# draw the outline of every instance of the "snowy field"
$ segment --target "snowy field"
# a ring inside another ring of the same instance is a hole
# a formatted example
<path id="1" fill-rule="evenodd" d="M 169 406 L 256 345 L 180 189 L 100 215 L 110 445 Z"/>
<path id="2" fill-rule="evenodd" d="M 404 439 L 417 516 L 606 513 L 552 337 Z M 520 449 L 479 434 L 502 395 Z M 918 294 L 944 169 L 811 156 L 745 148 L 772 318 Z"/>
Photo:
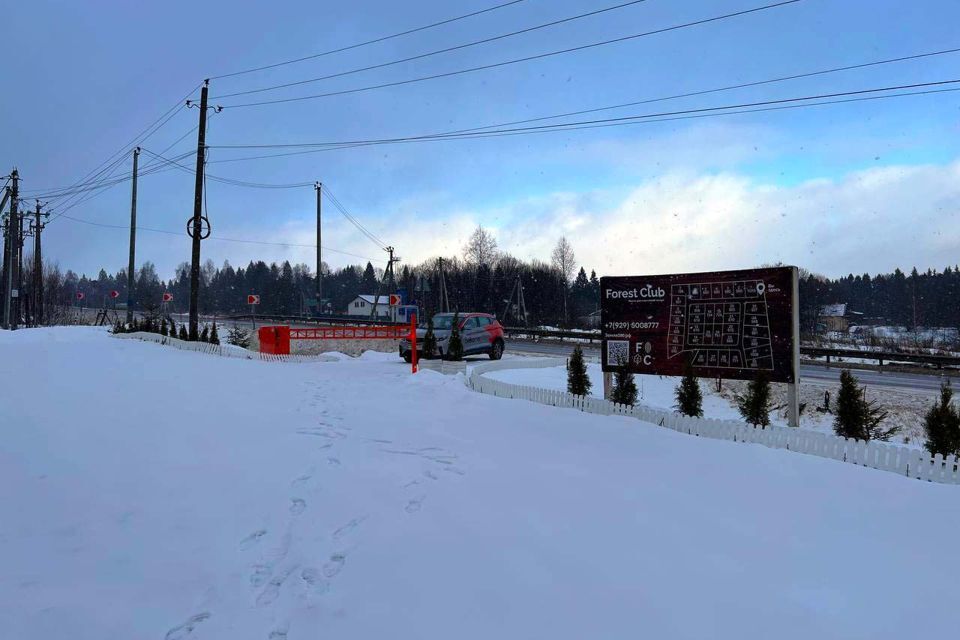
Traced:
<path id="1" fill-rule="evenodd" d="M 605 417 L 476 394 L 460 378 L 425 371 L 413 377 L 395 355 L 373 354 L 326 363 L 277 363 L 224 358 L 111 337 L 90 327 L 0 332 L 0 549 L 0 639 L 200 639 L 435 638 L 718 638 L 877 639 L 949 634 L 960 608 L 960 558 L 955 552 L 960 516 L 958 487 L 912 481 L 892 474 L 781 450 L 687 436 L 621 417 Z"/>

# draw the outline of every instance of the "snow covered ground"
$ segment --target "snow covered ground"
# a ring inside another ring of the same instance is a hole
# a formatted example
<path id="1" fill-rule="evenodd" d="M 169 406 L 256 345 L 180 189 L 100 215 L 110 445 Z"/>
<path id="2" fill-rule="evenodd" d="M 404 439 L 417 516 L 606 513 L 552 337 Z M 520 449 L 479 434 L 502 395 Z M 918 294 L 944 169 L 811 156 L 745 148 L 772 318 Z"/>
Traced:
<path id="1" fill-rule="evenodd" d="M 930 395 L 888 390 L 880 392 L 870 388 L 867 399 L 877 402 L 889 412 L 887 424 L 899 426 L 902 430 L 890 441 L 907 446 L 922 447 L 924 439 L 922 426 L 923 416 L 935 399 Z M 736 404 L 736 394 L 746 392 L 746 382 L 724 380 L 718 394 L 714 380 L 700 380 L 704 417 L 719 419 L 741 420 Z M 566 391 L 566 370 L 561 361 L 560 366 L 540 369 L 516 369 L 488 372 L 486 377 L 510 383 L 548 389 Z M 839 388 L 839 384 L 827 385 L 820 381 L 813 385 L 801 384 L 801 402 L 808 404 L 801 416 L 801 428 L 833 434 L 833 413 L 818 412 L 815 407 L 822 405 L 824 391 L 829 390 L 834 403 Z M 647 375 L 635 375 L 638 391 L 638 404 L 671 411 L 675 409 L 675 390 L 681 378 Z M 599 363 L 588 363 L 587 368 L 592 383 L 591 396 L 602 397 L 602 371 Z M 773 384 L 772 389 L 772 405 L 786 407 L 786 385 Z M 770 422 L 778 426 L 788 426 L 785 411 L 773 411 Z"/>
<path id="2" fill-rule="evenodd" d="M 336 362 L 295 364 L 223 358 L 108 336 L 89 327 L 0 332 L 0 547 L 0 638 L 93 640 L 139 638 L 162 640 L 348 638 L 898 638 L 942 633 L 955 626 L 960 559 L 954 551 L 960 522 L 957 487 L 924 483 L 852 465 L 756 446 L 690 437 L 621 417 L 605 417 L 476 394 L 457 378 L 426 371 L 414 376 L 393 354 L 369 354 Z"/>

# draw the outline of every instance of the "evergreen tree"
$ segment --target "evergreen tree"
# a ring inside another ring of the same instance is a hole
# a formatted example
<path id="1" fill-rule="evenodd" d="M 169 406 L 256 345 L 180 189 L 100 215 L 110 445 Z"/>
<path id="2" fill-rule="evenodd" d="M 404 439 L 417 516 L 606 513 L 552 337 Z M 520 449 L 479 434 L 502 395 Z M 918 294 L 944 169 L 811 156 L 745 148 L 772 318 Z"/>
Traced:
<path id="1" fill-rule="evenodd" d="M 459 325 L 459 313 L 455 312 L 451 328 L 451 332 L 448 344 L 447 359 L 458 361 L 463 358 L 463 345 Z"/>
<path id="2" fill-rule="evenodd" d="M 865 389 L 861 388 L 854 376 L 846 369 L 841 372 L 840 381 L 840 388 L 837 395 L 834 428 L 836 434 L 843 437 L 867 441 L 874 439 L 886 441 L 900 430 L 896 427 L 882 429 L 879 424 L 889 415 L 872 401 L 867 401 L 865 397 Z"/>
<path id="3" fill-rule="evenodd" d="M 202 342 L 209 342 L 209 329 L 207 325 L 204 325 L 202 330 L 200 334 L 199 340 Z"/>
<path id="4" fill-rule="evenodd" d="M 244 348 L 248 348 L 250 345 L 250 337 L 248 333 L 237 325 L 233 325 L 228 331 L 227 343 Z"/>
<path id="5" fill-rule="evenodd" d="M 427 359 L 432 358 L 436 355 L 437 344 L 432 316 L 428 316 L 427 329 L 422 342 L 422 357 Z"/>
<path id="6" fill-rule="evenodd" d="M 171 317 L 169 323 L 168 335 L 171 337 L 177 337 L 177 327 L 175 322 Z"/>
<path id="7" fill-rule="evenodd" d="M 944 456 L 951 455 L 960 455 L 960 409 L 952 404 L 953 391 L 950 384 L 948 380 L 941 385 L 939 402 L 929 409 L 925 416 L 924 427 L 926 438 L 925 448 L 932 454 L 940 453 Z"/>
<path id="8" fill-rule="evenodd" d="M 214 320 L 212 327 L 209 337 L 209 342 L 215 345 L 219 345 L 220 343 L 216 322 Z"/>
<path id="9" fill-rule="evenodd" d="M 755 427 L 760 426 L 765 427 L 770 424 L 769 413 L 771 398 L 771 390 L 769 381 L 765 372 L 759 371 L 756 376 L 749 384 L 746 394 L 737 398 L 739 412 L 744 420 Z"/>
<path id="10" fill-rule="evenodd" d="M 636 402 L 638 392 L 635 382 L 633 373 L 629 371 L 628 361 L 622 358 L 618 361 L 614 376 L 614 383 L 611 393 L 611 401 L 619 404 L 633 406 Z"/>
<path id="11" fill-rule="evenodd" d="M 700 388 L 698 379 L 694 374 L 693 368 L 688 361 L 682 380 L 675 390 L 676 403 L 675 407 L 679 413 L 687 416 L 696 417 L 703 417 L 702 402 L 702 393 Z"/>
<path id="12" fill-rule="evenodd" d="M 567 391 L 572 394 L 582 396 L 588 396 L 592 385 L 587 369 L 582 350 L 578 343 L 575 347 L 567 364 Z"/>
<path id="13" fill-rule="evenodd" d="M 165 337 L 169 335 L 168 331 L 168 327 L 166 319 L 165 318 L 161 320 L 160 333 L 161 335 Z"/>
<path id="14" fill-rule="evenodd" d="M 179 333 L 178 338 L 185 341 L 189 340 L 189 335 L 186 328 L 186 324 L 181 324 L 179 327 Z"/>

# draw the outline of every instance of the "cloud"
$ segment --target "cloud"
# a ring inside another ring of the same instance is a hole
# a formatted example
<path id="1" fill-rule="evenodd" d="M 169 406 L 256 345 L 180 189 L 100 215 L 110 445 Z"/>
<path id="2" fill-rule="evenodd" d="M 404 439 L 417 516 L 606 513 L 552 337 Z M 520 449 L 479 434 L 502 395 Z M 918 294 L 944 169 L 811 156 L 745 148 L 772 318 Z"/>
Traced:
<path id="1" fill-rule="evenodd" d="M 939 268 L 956 263 L 960 236 L 957 213 L 960 208 L 960 160 L 946 165 L 891 166 L 854 172 L 835 180 L 818 179 L 787 187 L 761 182 L 742 174 L 676 172 L 623 189 L 583 193 L 558 193 L 526 199 L 494 209 L 455 212 L 449 216 L 435 212 L 423 223 L 409 217 L 392 220 L 382 234 L 392 237 L 414 263 L 432 255 L 458 253 L 467 235 L 478 223 L 492 228 L 502 248 L 519 257 L 549 259 L 551 248 L 562 234 L 572 241 L 579 263 L 602 274 L 677 272 L 748 267 L 782 261 L 831 275 L 890 271 L 897 267 Z M 495 217 L 502 222 L 493 226 L 484 222 Z"/>
<path id="2" fill-rule="evenodd" d="M 556 192 L 475 209 L 456 205 L 448 194 L 429 195 L 397 203 L 391 215 L 370 212 L 362 217 L 379 237 L 390 240 L 406 264 L 416 264 L 439 255 L 459 255 L 470 232 L 479 224 L 493 232 L 502 250 L 524 259 L 548 260 L 558 238 L 564 234 L 573 244 L 578 263 L 603 275 L 680 272 L 751 267 L 781 261 L 833 276 L 855 273 L 934 268 L 957 264 L 960 245 L 960 160 L 944 165 L 887 166 L 849 173 L 836 179 L 817 179 L 790 186 L 775 185 L 737 172 L 674 171 L 613 189 Z M 331 214 L 324 222 L 324 245 L 383 262 L 387 256 L 342 219 Z M 313 219 L 300 216 L 266 232 L 240 228 L 223 230 L 223 234 L 310 245 L 316 240 Z M 254 246 L 249 253 L 265 259 L 314 263 L 314 249 Z M 333 266 L 365 261 L 360 258 L 327 251 L 324 257 Z M 236 258 L 238 246 L 223 247 Z"/>

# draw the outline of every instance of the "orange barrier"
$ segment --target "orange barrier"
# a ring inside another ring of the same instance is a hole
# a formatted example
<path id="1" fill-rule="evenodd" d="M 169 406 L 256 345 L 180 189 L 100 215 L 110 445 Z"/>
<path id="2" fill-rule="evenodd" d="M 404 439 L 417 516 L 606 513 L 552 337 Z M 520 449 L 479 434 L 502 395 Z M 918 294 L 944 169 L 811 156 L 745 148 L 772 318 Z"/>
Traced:
<path id="1" fill-rule="evenodd" d="M 331 340 L 400 339 L 408 338 L 411 343 L 411 361 L 413 374 L 418 371 L 416 324 L 416 314 L 411 314 L 410 325 L 374 326 L 340 326 L 301 328 L 292 328 L 288 326 L 265 326 L 259 328 L 258 333 L 261 353 L 277 355 L 290 355 L 290 340 Z"/>

